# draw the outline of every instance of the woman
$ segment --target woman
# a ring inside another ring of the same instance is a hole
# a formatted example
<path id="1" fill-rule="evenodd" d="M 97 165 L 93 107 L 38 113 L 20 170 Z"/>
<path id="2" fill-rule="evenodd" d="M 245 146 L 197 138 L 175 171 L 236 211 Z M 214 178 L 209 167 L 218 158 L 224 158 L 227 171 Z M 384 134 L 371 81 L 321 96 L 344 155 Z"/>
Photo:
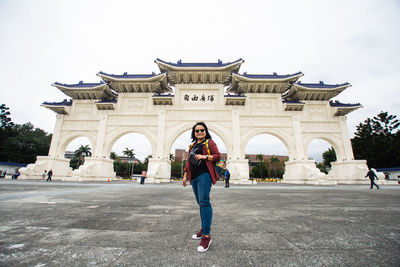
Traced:
<path id="1" fill-rule="evenodd" d="M 197 202 L 200 208 L 200 213 L 202 228 L 198 233 L 192 236 L 192 239 L 198 240 L 201 239 L 200 246 L 198 246 L 198 252 L 206 252 L 209 248 L 211 243 L 210 230 L 212 222 L 212 208 L 209 197 L 212 184 L 215 184 L 218 176 L 215 166 L 215 162 L 219 161 L 221 156 L 219 151 L 215 143 L 211 138 L 206 125 L 204 122 L 198 122 L 193 126 L 191 136 L 193 143 L 189 148 L 189 156 L 184 169 L 183 186 L 186 186 L 188 177 L 191 184 Z"/>

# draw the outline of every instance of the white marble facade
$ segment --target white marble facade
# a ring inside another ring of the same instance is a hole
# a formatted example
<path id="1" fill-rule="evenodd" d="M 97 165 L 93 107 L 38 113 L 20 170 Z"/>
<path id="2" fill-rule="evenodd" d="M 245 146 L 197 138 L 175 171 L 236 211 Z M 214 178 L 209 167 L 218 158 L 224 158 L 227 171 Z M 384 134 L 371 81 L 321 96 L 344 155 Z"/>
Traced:
<path id="1" fill-rule="evenodd" d="M 190 130 L 195 122 L 204 121 L 210 129 L 220 137 L 226 146 L 228 157 L 227 165 L 231 173 L 231 184 L 244 184 L 249 182 L 249 172 L 248 161 L 245 157 L 245 147 L 251 138 L 260 134 L 269 134 L 279 138 L 286 147 L 290 158 L 286 163 L 283 182 L 301 184 L 364 183 L 367 170 L 366 161 L 354 159 L 346 122 L 346 108 L 351 111 L 361 106 L 342 107 L 328 102 L 332 95 L 317 97 L 315 90 L 322 92 L 328 91 L 338 94 L 343 90 L 339 85 L 326 88 L 322 85 L 313 91 L 314 97 L 298 94 L 303 84 L 297 83 L 297 89 L 294 84 L 303 74 L 288 76 L 273 75 L 257 76 L 235 74 L 243 61 L 203 65 L 172 63 L 156 60 L 162 74 L 145 76 L 97 74 L 106 82 L 96 85 L 85 84 L 69 85 L 53 84 L 73 99 L 72 104 L 48 103 L 42 105 L 57 112 L 57 119 L 48 156 L 40 156 L 35 163 L 21 169 L 21 177 L 26 179 L 39 178 L 44 169 L 53 169 L 54 179 L 84 181 L 89 180 L 105 180 L 114 179 L 113 162 L 109 157 L 112 147 L 119 138 L 128 133 L 140 133 L 148 139 L 151 145 L 153 158 L 149 162 L 147 182 L 157 183 L 170 181 L 171 164 L 169 157 L 171 148 L 175 140 L 184 132 Z M 315 139 L 324 139 L 336 150 L 337 159 L 328 175 L 321 173 L 313 160 L 309 160 L 306 153 L 309 143 Z M 73 171 L 69 166 L 69 160 L 64 158 L 66 148 L 71 141 L 79 137 L 88 137 L 92 146 L 92 156 L 86 158 L 84 165 Z M 285 99 L 285 94 L 292 96 Z"/>

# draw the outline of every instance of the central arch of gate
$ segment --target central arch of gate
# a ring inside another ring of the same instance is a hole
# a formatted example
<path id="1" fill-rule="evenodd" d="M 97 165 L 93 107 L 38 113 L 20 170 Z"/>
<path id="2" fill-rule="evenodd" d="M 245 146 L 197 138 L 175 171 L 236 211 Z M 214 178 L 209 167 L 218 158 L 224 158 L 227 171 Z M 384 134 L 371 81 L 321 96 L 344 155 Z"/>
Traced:
<path id="1" fill-rule="evenodd" d="M 22 170 L 23 177 L 40 176 L 42 169 L 56 167 L 55 174 L 61 174 L 72 179 L 109 179 L 115 176 L 109 155 L 112 146 L 118 138 L 127 133 L 138 132 L 144 135 L 151 143 L 153 156 L 149 161 L 148 174 L 148 182 L 170 182 L 171 164 L 169 158 L 170 150 L 177 137 L 192 127 L 195 122 L 204 121 L 225 143 L 227 151 L 227 166 L 231 173 L 231 183 L 249 183 L 249 168 L 245 153 L 246 145 L 251 138 L 259 134 L 270 134 L 280 139 L 288 150 L 289 159 L 285 164 L 284 181 L 290 183 L 323 183 L 352 182 L 360 181 L 367 170 L 366 162 L 354 160 L 347 127 L 345 115 L 362 106 L 358 104 L 344 104 L 329 100 L 352 85 L 345 83 L 332 85 L 321 82 L 313 84 L 302 83 L 299 79 L 304 75 L 300 72 L 284 75 L 272 74 L 256 75 L 239 72 L 243 59 L 227 63 L 220 62 L 214 63 L 172 63 L 158 59 L 154 61 L 160 69 L 160 74 L 139 75 L 125 73 L 121 75 L 108 74 L 101 72 L 97 74 L 103 81 L 99 83 L 52 84 L 72 99 L 57 103 L 44 102 L 43 106 L 58 113 L 49 155 L 45 157 L 39 157 L 35 163 Z M 71 171 L 61 157 L 66 143 L 75 136 L 87 136 L 93 144 L 93 153 L 78 170 Z M 316 138 L 327 140 L 334 147 L 337 154 L 337 162 L 332 163 L 332 170 L 327 176 L 317 169 L 314 161 L 307 158 L 306 149 L 311 141 Z"/>

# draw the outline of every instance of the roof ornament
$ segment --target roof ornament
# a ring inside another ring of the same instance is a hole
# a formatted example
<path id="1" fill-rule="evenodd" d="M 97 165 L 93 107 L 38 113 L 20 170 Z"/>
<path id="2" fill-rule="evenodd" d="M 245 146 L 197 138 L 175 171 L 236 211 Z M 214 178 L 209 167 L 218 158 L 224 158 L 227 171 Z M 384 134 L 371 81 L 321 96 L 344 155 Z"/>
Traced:
<path id="1" fill-rule="evenodd" d="M 323 85 L 325 83 L 322 81 L 318 81 L 320 82 L 318 83 Z"/>
<path id="2" fill-rule="evenodd" d="M 155 72 L 152 72 L 153 77 L 155 74 Z"/>
<path id="3" fill-rule="evenodd" d="M 181 59 L 177 61 L 177 64 L 182 64 L 182 60 Z"/>
<path id="4" fill-rule="evenodd" d="M 276 76 L 277 76 L 277 72 L 273 72 L 273 75 Z"/>
<path id="5" fill-rule="evenodd" d="M 221 65 L 222 64 L 222 60 L 218 59 L 218 64 Z"/>
<path id="6" fill-rule="evenodd" d="M 127 75 L 127 72 L 124 72 L 123 75 Z"/>
<path id="7" fill-rule="evenodd" d="M 243 75 L 247 75 L 247 71 L 243 73 Z"/>
<path id="8" fill-rule="evenodd" d="M 83 84 L 83 80 L 81 80 L 80 79 L 79 84 Z"/>

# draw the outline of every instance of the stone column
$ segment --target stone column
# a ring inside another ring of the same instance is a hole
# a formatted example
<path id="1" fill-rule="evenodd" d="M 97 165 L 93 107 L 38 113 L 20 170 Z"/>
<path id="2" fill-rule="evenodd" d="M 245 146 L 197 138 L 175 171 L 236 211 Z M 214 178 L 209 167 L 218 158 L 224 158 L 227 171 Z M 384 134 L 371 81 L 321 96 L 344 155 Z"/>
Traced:
<path id="1" fill-rule="evenodd" d="M 37 156 L 35 164 L 29 164 L 27 167 L 19 169 L 21 174 L 20 179 L 41 179 L 41 175 L 45 169 L 48 171 L 52 169 L 54 174 L 53 179 L 56 180 L 65 180 L 72 176 L 72 168 L 69 167 L 70 160 L 65 158 L 64 157 L 63 151 L 59 150 L 61 149 L 60 138 L 62 130 L 64 118 L 64 114 L 56 114 L 56 123 L 52 138 L 48 156 Z"/>
<path id="2" fill-rule="evenodd" d="M 347 124 L 346 121 L 347 119 L 344 115 L 339 118 L 339 125 L 341 132 L 342 141 L 344 149 L 344 158 L 340 159 L 338 158 L 336 162 L 331 162 L 331 170 L 328 174 L 329 181 L 330 180 L 340 184 L 368 184 L 369 180 L 364 178 L 368 170 L 368 168 L 365 160 L 354 160 L 354 157 L 351 142 L 349 137 Z"/>
<path id="3" fill-rule="evenodd" d="M 64 116 L 63 114 L 57 114 L 56 117 L 56 123 L 55 128 L 53 132 L 51 143 L 48 156 L 51 157 L 59 157 L 64 158 L 64 156 L 60 150 L 59 152 L 60 148 L 61 148 L 59 143 Z"/>
<path id="4" fill-rule="evenodd" d="M 302 134 L 301 124 L 297 116 L 293 116 L 293 134 L 295 142 L 296 152 L 296 159 L 289 159 L 289 161 L 285 162 L 285 171 L 282 182 L 286 183 L 301 184 L 327 184 L 330 183 L 326 181 L 326 175 L 317 168 L 314 160 L 308 160 L 308 159 L 304 150 L 304 146 Z"/>
<path id="5" fill-rule="evenodd" d="M 339 116 L 339 123 L 341 132 L 342 140 L 344 147 L 345 159 L 343 160 L 354 160 L 354 157 L 351 142 L 349 137 L 347 123 L 346 124 L 347 119 L 345 116 L 341 116 L 340 118 Z"/>
<path id="6" fill-rule="evenodd" d="M 250 184 L 251 182 L 249 179 L 249 171 L 248 160 L 242 158 L 241 153 L 241 146 L 240 123 L 240 115 L 238 110 L 232 110 L 232 133 L 233 143 L 232 141 L 233 147 L 233 154 L 230 160 L 227 161 L 227 167 L 231 174 L 231 178 L 230 179 L 231 183 L 236 184 Z"/>
<path id="7" fill-rule="evenodd" d="M 99 180 L 108 181 L 113 179 L 116 175 L 113 168 L 113 160 L 109 159 L 109 155 L 103 155 L 104 151 L 104 145 L 107 127 L 108 115 L 101 116 L 99 121 L 97 137 L 95 146 L 93 148 L 93 152 L 92 157 L 86 157 L 84 164 L 80 166 L 77 170 L 74 170 L 71 180 L 83 181 L 90 180 Z"/>
<path id="8" fill-rule="evenodd" d="M 157 137 L 156 152 L 152 159 L 150 157 L 148 167 L 146 183 L 151 183 L 170 182 L 171 168 L 171 163 L 169 157 L 170 152 L 165 150 L 165 128 L 166 112 L 165 110 L 161 110 L 158 118 Z"/>

